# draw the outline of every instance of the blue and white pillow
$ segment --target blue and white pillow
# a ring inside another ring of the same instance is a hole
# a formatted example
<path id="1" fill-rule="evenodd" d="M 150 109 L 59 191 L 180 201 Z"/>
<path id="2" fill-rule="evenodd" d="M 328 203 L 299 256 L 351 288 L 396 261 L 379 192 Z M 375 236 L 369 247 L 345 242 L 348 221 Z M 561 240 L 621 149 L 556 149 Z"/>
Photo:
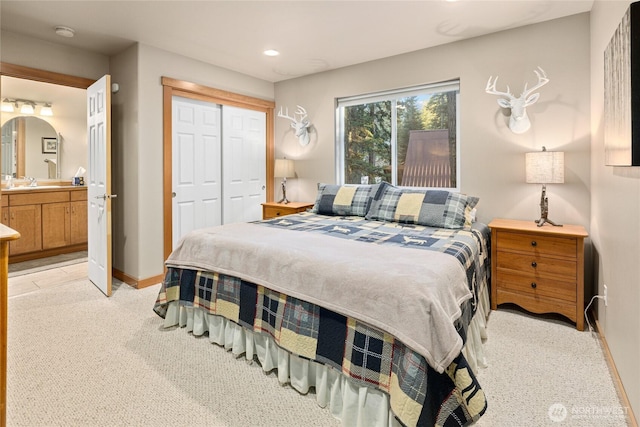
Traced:
<path id="1" fill-rule="evenodd" d="M 379 184 L 367 185 L 333 185 L 320 183 L 318 186 L 318 192 L 316 200 L 311 212 L 323 215 L 342 216 L 359 216 L 364 217 L 369 209 L 373 194 L 377 188 Z"/>
<path id="2" fill-rule="evenodd" d="M 403 189 L 384 183 L 373 197 L 370 208 L 366 216 L 366 219 L 424 225 L 438 228 L 459 229 L 470 225 L 469 214 L 479 201 L 477 197 L 469 196 L 459 193 L 442 190 L 435 190 Z"/>

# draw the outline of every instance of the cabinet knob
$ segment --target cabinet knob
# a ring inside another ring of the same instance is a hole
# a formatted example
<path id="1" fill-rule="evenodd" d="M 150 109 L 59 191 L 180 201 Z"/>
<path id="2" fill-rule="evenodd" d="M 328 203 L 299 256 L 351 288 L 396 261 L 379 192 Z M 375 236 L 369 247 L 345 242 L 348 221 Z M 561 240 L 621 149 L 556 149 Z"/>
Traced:
<path id="1" fill-rule="evenodd" d="M 537 242 L 535 241 L 531 241 L 531 245 L 532 247 L 536 247 L 537 246 Z"/>
<path id="2" fill-rule="evenodd" d="M 531 266 L 534 268 L 538 267 L 537 266 L 537 262 L 536 261 L 532 261 L 534 262 L 531 262 Z"/>
<path id="3" fill-rule="evenodd" d="M 534 282 L 533 283 L 532 281 L 531 286 L 534 290 L 537 286 L 538 285 Z"/>

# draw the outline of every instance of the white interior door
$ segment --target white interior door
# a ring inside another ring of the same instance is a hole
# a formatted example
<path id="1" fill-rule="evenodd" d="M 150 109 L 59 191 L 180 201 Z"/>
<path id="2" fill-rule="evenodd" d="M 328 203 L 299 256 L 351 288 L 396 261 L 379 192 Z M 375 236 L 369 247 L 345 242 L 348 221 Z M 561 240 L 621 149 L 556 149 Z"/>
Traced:
<path id="1" fill-rule="evenodd" d="M 221 113 L 220 106 L 216 104 L 179 97 L 172 98 L 172 189 L 173 193 L 172 206 L 172 242 L 174 248 L 181 237 L 195 229 L 218 225 L 222 224 L 221 199 L 221 136 L 220 121 Z"/>
<path id="2" fill-rule="evenodd" d="M 266 114 L 262 112 L 227 106 L 222 107 L 223 127 L 223 144 L 222 148 L 223 158 L 222 170 L 223 174 L 223 223 L 244 222 L 262 219 L 262 203 L 266 201 Z"/>
<path id="3" fill-rule="evenodd" d="M 87 179 L 88 215 L 88 271 L 89 279 L 107 296 L 111 296 L 112 278 L 112 235 L 111 212 L 111 199 L 116 196 L 111 194 L 111 84 L 109 75 L 105 75 L 87 89 L 87 121 L 88 143 L 88 175 Z"/>

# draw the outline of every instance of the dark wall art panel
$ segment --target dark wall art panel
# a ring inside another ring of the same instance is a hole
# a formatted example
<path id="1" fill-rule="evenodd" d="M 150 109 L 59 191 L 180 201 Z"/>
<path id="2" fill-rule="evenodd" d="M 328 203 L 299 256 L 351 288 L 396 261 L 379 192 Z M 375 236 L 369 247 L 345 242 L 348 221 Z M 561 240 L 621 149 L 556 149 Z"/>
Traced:
<path id="1" fill-rule="evenodd" d="M 605 164 L 613 166 L 640 166 L 640 1 L 631 4 L 611 39 L 604 53 L 604 79 L 605 83 L 604 114 L 604 130 Z"/>

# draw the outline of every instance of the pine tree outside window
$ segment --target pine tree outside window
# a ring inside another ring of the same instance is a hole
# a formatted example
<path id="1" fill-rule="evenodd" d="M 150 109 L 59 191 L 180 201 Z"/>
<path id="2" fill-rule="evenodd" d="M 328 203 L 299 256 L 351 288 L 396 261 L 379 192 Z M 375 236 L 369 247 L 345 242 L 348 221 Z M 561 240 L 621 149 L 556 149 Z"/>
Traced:
<path id="1" fill-rule="evenodd" d="M 459 162 L 458 119 L 459 81 L 448 82 L 347 98 L 337 99 L 337 182 L 344 184 L 376 183 L 382 181 L 405 187 L 436 188 L 459 190 Z"/>

